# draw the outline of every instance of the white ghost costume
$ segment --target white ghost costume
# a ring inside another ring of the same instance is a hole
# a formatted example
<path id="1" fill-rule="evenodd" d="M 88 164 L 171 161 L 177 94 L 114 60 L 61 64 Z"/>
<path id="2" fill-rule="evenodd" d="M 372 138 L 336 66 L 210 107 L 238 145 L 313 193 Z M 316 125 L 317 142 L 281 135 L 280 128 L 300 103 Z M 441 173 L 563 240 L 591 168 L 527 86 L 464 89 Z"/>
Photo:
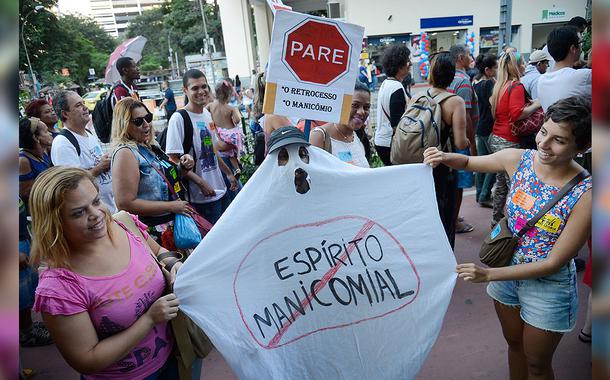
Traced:
<path id="1" fill-rule="evenodd" d="M 414 379 L 439 334 L 455 282 L 455 260 L 438 215 L 431 168 L 423 164 L 364 169 L 347 164 L 316 147 L 293 144 L 286 146 L 289 158 L 284 166 L 278 166 L 278 150 L 270 153 L 214 227 L 180 269 L 175 284 L 175 292 L 181 303 L 180 308 L 203 329 L 240 379 Z M 302 194 L 295 190 L 295 171 L 300 168 L 307 173 L 309 191 Z M 301 146 L 309 151 L 309 164 L 298 155 Z"/>

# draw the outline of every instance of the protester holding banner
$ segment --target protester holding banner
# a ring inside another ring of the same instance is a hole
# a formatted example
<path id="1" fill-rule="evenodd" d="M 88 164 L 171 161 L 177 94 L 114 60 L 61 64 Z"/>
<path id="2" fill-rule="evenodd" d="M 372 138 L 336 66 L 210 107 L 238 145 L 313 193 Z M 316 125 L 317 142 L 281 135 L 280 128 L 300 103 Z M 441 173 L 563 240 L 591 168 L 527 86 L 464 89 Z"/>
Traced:
<path id="1" fill-rule="evenodd" d="M 587 150 L 591 144 L 591 97 L 564 98 L 549 107 L 544 124 L 536 137 L 537 150 L 505 149 L 488 156 L 470 157 L 442 152 L 432 147 L 424 152 L 424 162 L 434 166 L 444 164 L 457 169 L 466 169 L 478 172 L 507 172 L 512 180 L 507 205 L 507 225 L 514 237 L 548 202 L 554 198 L 556 193 L 575 178 L 577 183 L 530 229 L 521 236 L 508 267 L 483 268 L 471 263 L 458 265 L 456 269 L 460 278 L 472 282 L 490 282 L 486 291 L 494 300 L 495 308 L 508 344 L 510 378 L 553 378 L 552 356 L 564 333 L 574 329 L 577 312 L 576 268 L 573 259 L 590 236 L 591 222 L 592 181 L 590 177 L 583 179 L 575 177 L 585 170 L 573 160 L 576 155 Z M 500 233 L 500 223 L 491 233 L 491 238 Z"/>
<path id="2" fill-rule="evenodd" d="M 113 190 L 118 208 L 134 214 L 150 227 L 149 232 L 160 244 L 164 232 L 173 224 L 176 214 L 191 214 L 194 208 L 184 199 L 184 189 L 180 180 L 183 174 L 203 188 L 210 188 L 201 178 L 190 171 L 193 166 L 193 158 L 189 155 L 182 155 L 179 165 L 175 165 L 158 146 L 153 134 L 152 115 L 141 101 L 128 97 L 119 101 L 113 111 L 112 141 L 114 149 L 112 159 Z M 176 197 L 181 194 L 182 200 Z"/>
<path id="3" fill-rule="evenodd" d="M 78 168 L 54 167 L 42 173 L 33 186 L 31 198 L 34 237 L 32 250 L 34 261 L 42 261 L 49 266 L 41 275 L 33 310 L 40 312 L 60 352 L 69 365 L 82 374 L 84 379 L 163 378 L 177 378 L 176 362 L 173 354 L 174 338 L 167 322 L 176 317 L 179 301 L 173 293 L 164 295 L 165 281 L 159 265 L 152 256 L 150 250 L 157 255 L 163 250 L 146 232 L 146 226 L 133 217 L 134 222 L 146 240 L 137 237 L 123 225 L 113 221 L 107 208 L 100 200 L 97 182 L 89 172 Z M 172 268 L 174 275 L 178 264 Z"/>
<path id="4" fill-rule="evenodd" d="M 329 123 L 313 129 L 310 138 L 310 144 L 326 150 L 338 158 L 342 161 L 358 166 L 367 168 L 370 167 L 365 154 L 365 146 L 355 131 L 365 128 L 365 123 L 369 115 L 370 109 L 370 90 L 366 85 L 359 81 L 356 83 L 355 90 L 352 101 L 348 124 Z M 366 133 L 361 134 L 364 137 Z"/>
<path id="5" fill-rule="evenodd" d="M 273 131 L 284 126 L 296 125 L 299 120 L 291 121 L 288 117 L 262 113 L 266 85 L 265 76 L 265 72 L 262 72 L 256 75 L 256 83 L 254 101 L 254 109 L 255 115 L 262 115 L 257 119 L 263 130 L 265 139 L 265 146 L 266 146 L 270 136 Z"/>
<path id="6" fill-rule="evenodd" d="M 377 118 L 374 141 L 376 150 L 384 165 L 388 166 L 392 165 L 390 158 L 390 145 L 394 129 L 395 129 L 404 113 L 408 98 L 405 90 L 401 82 L 411 69 L 410 50 L 403 44 L 389 46 L 385 51 L 382 60 L 383 69 L 388 78 L 383 81 L 379 90 L 377 102 Z"/>

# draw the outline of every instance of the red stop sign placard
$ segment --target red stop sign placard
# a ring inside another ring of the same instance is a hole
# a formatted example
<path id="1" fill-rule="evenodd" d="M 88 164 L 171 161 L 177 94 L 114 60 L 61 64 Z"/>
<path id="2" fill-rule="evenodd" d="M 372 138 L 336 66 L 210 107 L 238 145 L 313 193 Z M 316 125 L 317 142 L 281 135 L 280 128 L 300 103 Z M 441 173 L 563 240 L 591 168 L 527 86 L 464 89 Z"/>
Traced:
<path id="1" fill-rule="evenodd" d="M 282 61 L 298 80 L 315 84 L 328 85 L 343 75 L 348 72 L 351 46 L 348 40 L 339 27 L 334 24 L 308 19 L 296 26 L 285 34 Z"/>

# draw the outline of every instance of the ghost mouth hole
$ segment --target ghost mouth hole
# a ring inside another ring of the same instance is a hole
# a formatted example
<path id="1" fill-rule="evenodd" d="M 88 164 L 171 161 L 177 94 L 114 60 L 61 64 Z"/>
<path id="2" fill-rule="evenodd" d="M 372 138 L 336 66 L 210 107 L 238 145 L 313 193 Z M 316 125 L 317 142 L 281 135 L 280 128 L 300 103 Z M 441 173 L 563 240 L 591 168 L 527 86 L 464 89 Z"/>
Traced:
<path id="1" fill-rule="evenodd" d="M 301 168 L 297 168 L 296 170 L 295 168 L 295 189 L 298 193 L 303 194 L 307 193 L 310 189 L 310 187 L 308 179 L 308 174 L 305 170 Z"/>

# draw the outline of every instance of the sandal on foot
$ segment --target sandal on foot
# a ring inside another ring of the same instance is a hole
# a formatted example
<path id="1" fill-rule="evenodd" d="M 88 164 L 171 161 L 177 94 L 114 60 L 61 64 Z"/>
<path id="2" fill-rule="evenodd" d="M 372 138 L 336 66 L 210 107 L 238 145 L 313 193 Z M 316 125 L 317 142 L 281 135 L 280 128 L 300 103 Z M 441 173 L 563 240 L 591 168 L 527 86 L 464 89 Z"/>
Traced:
<path id="1" fill-rule="evenodd" d="M 581 328 L 580 334 L 579 332 L 578 339 L 582 342 L 587 343 L 591 343 L 592 339 L 592 337 L 590 334 L 584 333 L 582 329 Z"/>
<path id="2" fill-rule="evenodd" d="M 456 228 L 455 234 L 456 233 L 466 233 L 471 232 L 474 230 L 474 226 L 470 225 L 469 223 L 463 222 L 461 224 L 461 228 Z"/>

